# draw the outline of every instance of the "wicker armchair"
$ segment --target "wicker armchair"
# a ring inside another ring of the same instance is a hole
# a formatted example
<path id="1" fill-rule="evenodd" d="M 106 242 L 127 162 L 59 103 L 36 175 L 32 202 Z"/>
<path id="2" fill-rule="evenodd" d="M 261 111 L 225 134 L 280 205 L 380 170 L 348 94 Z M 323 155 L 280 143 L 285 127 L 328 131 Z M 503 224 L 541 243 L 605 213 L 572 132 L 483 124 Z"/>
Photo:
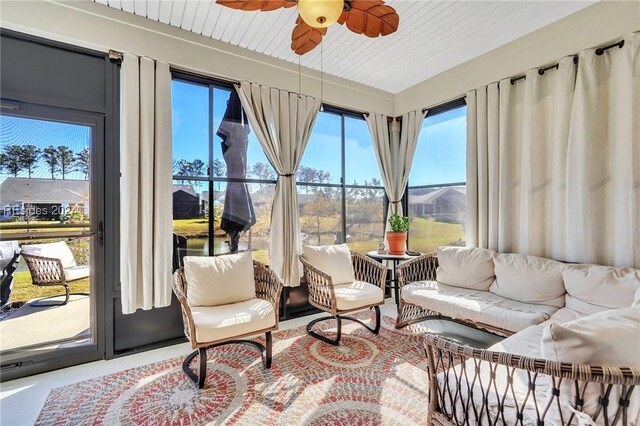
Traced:
<path id="1" fill-rule="evenodd" d="M 420 256 L 400 264 L 396 269 L 397 283 L 400 294 L 398 306 L 398 313 L 396 323 L 396 328 L 401 328 L 413 323 L 421 321 L 430 318 L 440 318 L 441 314 L 404 301 L 402 297 L 402 287 L 409 283 L 417 281 L 435 281 L 438 264 L 437 253 L 431 252 Z"/>
<path id="2" fill-rule="evenodd" d="M 309 303 L 319 309 L 332 315 L 313 320 L 307 326 L 307 331 L 309 335 L 331 345 L 338 346 L 341 338 L 341 319 L 358 322 L 373 333 L 378 334 L 380 327 L 380 312 L 379 305 L 384 303 L 384 290 L 387 268 L 378 262 L 358 253 L 351 252 L 352 262 L 356 282 L 361 282 L 376 286 L 383 290 L 381 300 L 374 303 L 366 303 L 347 309 L 340 309 L 338 298 L 331 276 L 313 266 L 303 255 L 300 256 L 309 290 Z M 316 323 L 334 318 L 337 320 L 337 335 L 335 339 L 330 339 L 312 330 Z M 370 327 L 360 320 L 343 314 L 370 308 L 375 308 L 375 327 Z"/>
<path id="3" fill-rule="evenodd" d="M 434 425 L 470 425 L 474 424 L 493 425 L 577 425 L 625 425 L 638 424 L 637 413 L 628 409 L 632 393 L 640 384 L 640 368 L 579 365 L 519 356 L 510 353 L 476 349 L 459 345 L 435 335 L 427 334 L 424 344 L 428 360 L 429 396 L 428 423 Z M 583 407 L 598 406 L 595 412 L 583 413 Z M 597 395 L 585 392 L 588 387 L 598 389 Z M 574 389 L 570 395 L 563 394 L 563 389 Z M 635 398 L 640 390 L 635 390 Z"/>
<path id="4" fill-rule="evenodd" d="M 53 243 L 32 245 L 23 245 L 21 254 L 30 272 L 33 285 L 40 286 L 62 286 L 65 291 L 65 298 L 63 302 L 53 301 L 46 301 L 49 297 L 33 301 L 29 304 L 38 307 L 67 305 L 70 294 L 69 283 L 90 277 L 89 256 L 89 248 L 75 247 L 71 248 L 64 242 Z M 86 265 L 78 266 L 76 263 L 76 258 Z"/>
<path id="5" fill-rule="evenodd" d="M 248 344 L 254 346 L 260 350 L 264 367 L 270 369 L 272 358 L 272 339 L 271 332 L 278 329 L 279 323 L 279 304 L 283 283 L 277 275 L 265 265 L 257 261 L 253 261 L 256 298 L 264 300 L 271 304 L 275 318 L 274 325 L 267 328 L 249 328 L 250 331 L 224 338 L 208 341 L 201 341 L 197 339 L 197 325 L 194 319 L 193 310 L 198 308 L 189 305 L 187 301 L 188 284 L 186 280 L 183 268 L 178 269 L 173 276 L 173 290 L 181 305 L 185 335 L 190 342 L 194 352 L 187 356 L 182 365 L 184 373 L 200 388 L 204 387 L 206 377 L 207 349 L 228 344 Z M 255 335 L 265 333 L 266 341 L 266 346 L 251 340 L 240 340 L 240 338 Z M 199 372 L 197 376 L 190 368 L 190 363 L 199 354 Z M 233 308 L 233 304 L 222 306 Z"/>

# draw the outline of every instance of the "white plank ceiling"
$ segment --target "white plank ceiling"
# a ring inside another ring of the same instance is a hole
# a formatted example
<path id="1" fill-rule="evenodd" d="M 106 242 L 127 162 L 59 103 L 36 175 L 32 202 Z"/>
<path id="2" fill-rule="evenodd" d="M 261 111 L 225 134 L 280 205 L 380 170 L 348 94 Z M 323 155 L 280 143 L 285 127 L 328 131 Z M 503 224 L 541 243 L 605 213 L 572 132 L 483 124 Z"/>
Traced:
<path id="1" fill-rule="evenodd" d="M 374 39 L 350 32 L 345 26 L 333 25 L 322 43 L 323 72 L 393 93 L 397 93 L 435 75 L 478 56 L 595 3 L 595 1 L 549 1 L 533 0 L 479 1 L 387 0 L 387 4 L 395 8 L 401 18 L 397 33 Z M 296 7 L 268 12 L 246 12 L 229 9 L 216 4 L 213 0 L 93 0 L 105 5 L 277 58 L 298 64 L 298 56 L 290 50 L 290 38 L 297 14 Z M 302 66 L 320 70 L 320 47 L 300 58 Z"/>

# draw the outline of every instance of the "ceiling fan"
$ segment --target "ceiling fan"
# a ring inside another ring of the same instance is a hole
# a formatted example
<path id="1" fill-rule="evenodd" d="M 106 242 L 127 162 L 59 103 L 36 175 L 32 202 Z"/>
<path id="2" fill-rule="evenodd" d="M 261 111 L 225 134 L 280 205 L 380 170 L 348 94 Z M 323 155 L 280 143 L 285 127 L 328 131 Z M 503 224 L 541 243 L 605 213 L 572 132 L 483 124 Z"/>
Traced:
<path id="1" fill-rule="evenodd" d="M 345 24 L 352 32 L 370 37 L 386 36 L 396 31 L 399 23 L 399 17 L 396 11 L 381 0 L 216 0 L 217 4 L 234 9 L 248 11 L 269 11 L 297 6 L 299 14 L 291 38 L 291 48 L 297 55 L 304 55 L 319 45 L 327 32 L 327 27 L 334 23 Z"/>

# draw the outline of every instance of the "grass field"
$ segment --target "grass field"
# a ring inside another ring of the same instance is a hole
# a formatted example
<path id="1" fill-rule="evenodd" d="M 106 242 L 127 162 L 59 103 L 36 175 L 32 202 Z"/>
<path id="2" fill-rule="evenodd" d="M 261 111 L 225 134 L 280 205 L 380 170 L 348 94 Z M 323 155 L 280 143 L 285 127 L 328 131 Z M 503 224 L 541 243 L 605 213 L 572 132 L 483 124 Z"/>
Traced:
<path id="1" fill-rule="evenodd" d="M 32 284 L 30 273 L 27 271 L 14 272 L 14 279 L 12 295 L 12 302 L 25 302 L 32 299 L 64 294 L 64 289 L 62 286 L 40 287 Z M 69 285 L 71 293 L 78 292 L 84 292 L 88 293 L 90 290 L 90 279 L 86 278 L 72 283 Z"/>
<path id="2" fill-rule="evenodd" d="M 430 219 L 412 218 L 411 223 L 409 248 L 416 251 L 427 252 L 434 251 L 437 246 L 455 244 L 464 241 L 464 225 L 439 222 Z M 14 274 L 15 279 L 13 287 L 12 300 L 18 302 L 60 294 L 64 292 L 62 286 L 44 287 L 33 286 L 29 271 L 19 271 Z M 193 238 L 206 236 L 208 231 L 208 224 L 207 219 L 182 219 L 173 221 L 174 227 L 174 232 Z M 348 243 L 349 247 L 356 252 L 363 253 L 377 249 L 382 239 L 382 234 L 379 239 L 351 238 Z M 254 245 L 261 248 L 252 251 L 253 259 L 269 264 L 269 255 L 266 249 L 268 236 L 260 236 L 254 236 Z M 90 288 L 89 278 L 70 284 L 71 292 L 89 292 Z M 337 218 L 330 217 L 321 219 L 321 229 L 328 229 L 337 228 Z M 315 244 L 316 236 L 310 232 L 307 243 Z M 78 245 L 86 246 L 88 242 L 80 240 L 74 243 Z M 304 230 L 312 231 L 310 226 Z M 323 240 L 322 243 L 330 243 Z M 353 235 L 360 235 L 358 232 Z M 223 238 L 223 234 L 218 237 Z"/>
<path id="3" fill-rule="evenodd" d="M 431 219 L 417 218 L 412 218 L 411 223 L 411 227 L 409 233 L 409 249 L 425 253 L 435 251 L 436 247 L 446 245 L 460 244 L 464 242 L 465 236 L 464 226 L 460 224 L 454 224 L 438 222 Z"/>

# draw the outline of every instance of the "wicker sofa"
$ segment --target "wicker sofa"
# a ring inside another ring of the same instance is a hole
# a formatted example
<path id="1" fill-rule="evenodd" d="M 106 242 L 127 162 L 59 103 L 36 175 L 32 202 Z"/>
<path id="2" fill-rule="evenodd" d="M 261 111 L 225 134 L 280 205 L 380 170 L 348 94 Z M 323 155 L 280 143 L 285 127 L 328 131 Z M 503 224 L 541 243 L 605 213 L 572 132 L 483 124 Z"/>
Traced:
<path id="1" fill-rule="evenodd" d="M 505 270 L 512 280 L 516 278 L 515 272 L 523 272 L 532 277 L 557 280 L 559 270 L 562 280 L 539 301 L 537 294 L 522 296 L 516 292 L 512 297 L 521 299 L 534 298 L 534 303 L 502 297 L 495 284 L 505 272 L 503 255 L 489 254 L 495 263 L 495 277 L 483 276 L 472 271 L 477 264 L 464 268 L 462 275 L 490 281 L 470 288 L 444 284 L 438 280 L 452 280 L 439 266 L 438 253 L 431 253 L 404 263 L 397 270 L 401 294 L 397 324 L 398 328 L 429 318 L 447 317 L 505 336 L 501 342 L 484 350 L 462 346 L 435 335 L 426 335 L 425 342 L 430 381 L 430 423 L 443 425 L 500 424 L 535 425 L 640 425 L 640 390 L 635 390 L 640 384 L 640 311 L 640 271 L 624 268 L 611 268 L 595 265 L 568 265 L 537 258 L 509 255 L 523 269 L 513 268 Z M 631 361 L 623 365 L 592 362 L 600 359 L 588 351 L 580 357 L 558 360 L 544 353 L 553 330 L 593 318 L 602 323 L 602 341 L 614 339 L 616 333 L 609 333 L 605 322 L 623 312 L 632 317 L 631 337 L 622 342 L 613 340 L 609 347 L 614 355 L 620 352 L 631 353 Z M 528 287 L 545 286 L 544 282 L 534 279 Z M 563 291 L 561 299 L 554 292 Z M 502 278 L 502 285 L 510 281 Z"/>

